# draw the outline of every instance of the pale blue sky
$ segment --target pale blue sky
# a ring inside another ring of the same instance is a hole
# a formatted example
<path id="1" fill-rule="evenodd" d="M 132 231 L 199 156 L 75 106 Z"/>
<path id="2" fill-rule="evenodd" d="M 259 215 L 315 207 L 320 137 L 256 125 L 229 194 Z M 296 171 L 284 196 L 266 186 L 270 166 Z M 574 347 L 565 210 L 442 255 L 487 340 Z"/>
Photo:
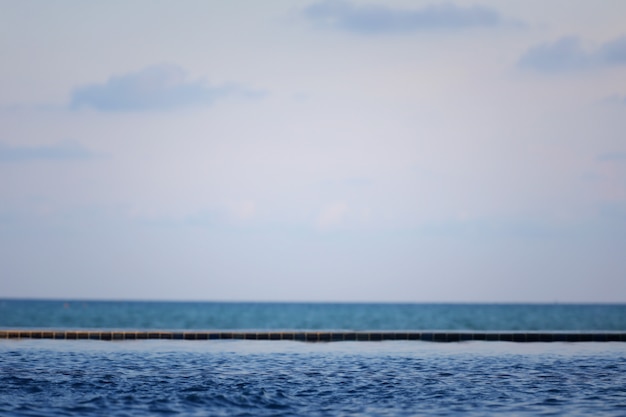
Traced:
<path id="1" fill-rule="evenodd" d="M 626 25 L 625 1 L 488 1 L 466 2 L 408 1 L 268 1 L 0 2 L 0 297 L 211 300 L 355 301 L 626 302 Z"/>

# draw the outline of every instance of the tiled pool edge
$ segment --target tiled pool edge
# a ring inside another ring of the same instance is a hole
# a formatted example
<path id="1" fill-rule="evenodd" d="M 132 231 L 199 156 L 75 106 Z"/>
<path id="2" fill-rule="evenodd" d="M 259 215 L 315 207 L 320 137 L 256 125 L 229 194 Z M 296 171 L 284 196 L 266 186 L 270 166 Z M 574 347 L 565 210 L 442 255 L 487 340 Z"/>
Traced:
<path id="1" fill-rule="evenodd" d="M 385 341 L 396 340 L 446 342 L 479 341 L 501 341 L 527 343 L 532 342 L 626 342 L 626 332 L 500 332 L 496 331 L 480 332 L 411 331 L 271 331 L 160 331 L 154 330 L 132 331 L 65 330 L 35 329 L 29 330 L 12 329 L 8 330 L 0 330 L 0 339 L 47 339 L 70 340 L 99 340 L 112 341 L 156 339 L 165 340 L 283 340 L 310 342 L 361 341 Z"/>

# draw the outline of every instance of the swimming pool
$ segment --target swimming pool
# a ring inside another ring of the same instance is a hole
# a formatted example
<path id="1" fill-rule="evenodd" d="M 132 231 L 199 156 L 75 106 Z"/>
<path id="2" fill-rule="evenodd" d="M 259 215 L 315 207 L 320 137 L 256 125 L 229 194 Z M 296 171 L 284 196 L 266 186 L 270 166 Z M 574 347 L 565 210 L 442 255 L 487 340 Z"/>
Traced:
<path id="1" fill-rule="evenodd" d="M 422 415 L 589 415 L 617 416 L 626 414 L 626 349 L 623 343 L 555 343 L 466 342 L 446 344 L 413 341 L 310 343 L 287 341 L 218 340 L 202 342 L 153 340 L 114 342 L 87 340 L 22 340 L 0 340 L 0 414 L 9 416 L 56 415 L 83 416 L 113 415 L 142 416 L 146 415 L 313 416 L 374 415 L 397 416 Z"/>

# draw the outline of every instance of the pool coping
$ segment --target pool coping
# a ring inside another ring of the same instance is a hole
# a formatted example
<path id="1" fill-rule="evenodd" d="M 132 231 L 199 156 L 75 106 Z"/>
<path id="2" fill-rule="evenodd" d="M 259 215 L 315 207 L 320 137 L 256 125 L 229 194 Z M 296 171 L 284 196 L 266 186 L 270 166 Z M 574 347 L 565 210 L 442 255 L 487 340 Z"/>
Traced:
<path id="1" fill-rule="evenodd" d="M 535 342 L 626 342 L 626 332 L 616 331 L 601 332 L 543 331 L 322 331 L 224 331 L 220 330 L 198 331 L 124 330 L 80 330 L 36 329 L 1 329 L 0 339 L 34 339 L 119 341 L 132 340 L 240 340 L 284 340 L 308 342 L 369 341 L 420 341 L 443 342 L 486 341 L 499 341 L 524 343 Z"/>

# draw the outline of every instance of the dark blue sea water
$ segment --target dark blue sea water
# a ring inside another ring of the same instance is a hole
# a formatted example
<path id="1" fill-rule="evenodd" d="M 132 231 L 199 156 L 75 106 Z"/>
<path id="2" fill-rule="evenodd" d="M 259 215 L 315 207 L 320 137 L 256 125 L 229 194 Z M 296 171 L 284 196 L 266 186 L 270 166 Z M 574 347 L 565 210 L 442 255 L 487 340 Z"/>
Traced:
<path id="1" fill-rule="evenodd" d="M 530 343 L 484 342 L 438 343 L 414 341 L 309 343 L 286 341 L 211 340 L 199 341 L 169 341 L 159 340 L 125 341 L 0 339 L 0 416 L 150 416 L 157 415 L 222 416 L 395 416 L 433 415 L 452 416 L 534 415 L 626 416 L 626 343 Z M 432 329 L 504 330 L 625 330 L 626 311 L 623 305 L 462 305 L 183 303 L 158 303 L 0 300 L 0 327 L 218 329 L 300 329 L 409 330 Z"/>
<path id="2" fill-rule="evenodd" d="M 202 302 L 158 302 L 43 300 L 0 300 L 0 327 L 36 328 L 133 329 L 162 329 L 205 330 L 224 329 L 371 330 L 515 330 L 621 331 L 626 330 L 626 304 L 605 305 L 601 304 L 391 304 L 355 303 L 236 303 Z"/>

